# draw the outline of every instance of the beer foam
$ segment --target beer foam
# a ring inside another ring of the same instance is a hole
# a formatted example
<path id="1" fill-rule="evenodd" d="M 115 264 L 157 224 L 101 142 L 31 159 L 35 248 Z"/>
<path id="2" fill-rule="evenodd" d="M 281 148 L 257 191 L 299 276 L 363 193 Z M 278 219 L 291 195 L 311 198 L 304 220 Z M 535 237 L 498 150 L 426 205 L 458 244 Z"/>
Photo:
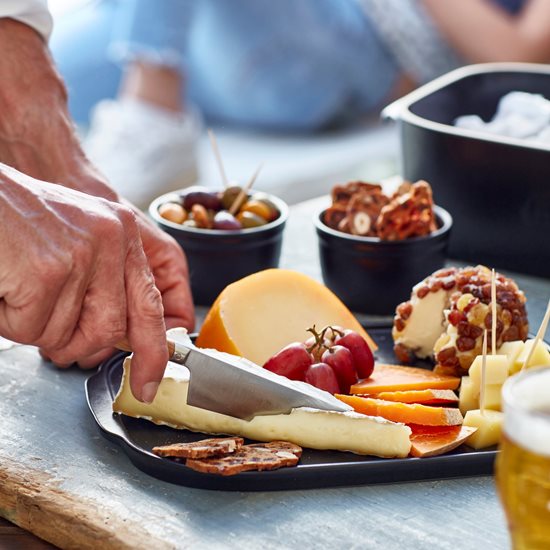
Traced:
<path id="1" fill-rule="evenodd" d="M 507 436 L 523 448 L 540 455 L 550 456 L 550 368 L 534 368 L 523 372 L 508 379 L 503 388 L 504 430 Z"/>

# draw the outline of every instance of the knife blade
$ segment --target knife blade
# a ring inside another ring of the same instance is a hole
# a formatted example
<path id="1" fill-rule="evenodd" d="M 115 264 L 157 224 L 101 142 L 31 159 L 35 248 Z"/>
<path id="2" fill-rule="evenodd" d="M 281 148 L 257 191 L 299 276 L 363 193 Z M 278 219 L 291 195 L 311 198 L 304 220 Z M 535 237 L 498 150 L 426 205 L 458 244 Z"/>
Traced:
<path id="1" fill-rule="evenodd" d="M 304 382 L 290 380 L 267 370 L 243 358 L 214 350 L 207 350 L 198 348 L 191 344 L 184 344 L 167 339 L 167 345 L 171 362 L 186 366 L 190 373 L 187 404 L 244 420 L 251 420 L 254 416 L 263 415 L 288 414 L 293 408 L 306 407 L 323 410 L 345 412 L 353 409 L 326 392 Z M 127 342 L 116 347 L 128 350 Z"/>
<path id="2" fill-rule="evenodd" d="M 186 346 L 174 342 L 174 350 L 170 360 L 186 366 L 190 372 L 190 377 L 187 404 L 246 420 L 258 415 L 285 414 L 298 407 L 309 407 L 322 410 L 345 411 L 352 409 L 328 393 L 303 382 L 293 381 L 266 370 L 245 359 L 233 355 L 209 352 L 193 346 Z"/>

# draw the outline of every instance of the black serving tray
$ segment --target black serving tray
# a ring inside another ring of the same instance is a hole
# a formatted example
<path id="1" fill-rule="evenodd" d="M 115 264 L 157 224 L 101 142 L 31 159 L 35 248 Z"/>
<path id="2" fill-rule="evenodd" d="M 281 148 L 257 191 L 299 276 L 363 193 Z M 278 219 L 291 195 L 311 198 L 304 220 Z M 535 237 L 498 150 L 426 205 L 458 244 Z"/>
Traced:
<path id="1" fill-rule="evenodd" d="M 303 489 L 450 478 L 492 474 L 496 449 L 476 451 L 464 445 L 452 452 L 441 456 L 424 458 L 384 459 L 345 452 L 304 449 L 299 465 L 295 467 L 263 472 L 247 472 L 227 477 L 197 472 L 176 461 L 158 457 L 151 452 L 153 446 L 200 440 L 208 436 L 184 430 L 179 430 L 112 412 L 112 403 L 120 385 L 122 374 L 122 366 L 126 353 L 118 353 L 100 366 L 99 370 L 86 381 L 86 394 L 89 407 L 103 435 L 120 446 L 135 466 L 146 473 L 162 480 L 194 488 L 237 491 L 263 491 Z M 395 363 L 390 328 L 369 328 L 369 333 L 379 345 L 377 360 L 381 362 Z M 419 361 L 415 366 L 431 368 L 431 364 Z"/>

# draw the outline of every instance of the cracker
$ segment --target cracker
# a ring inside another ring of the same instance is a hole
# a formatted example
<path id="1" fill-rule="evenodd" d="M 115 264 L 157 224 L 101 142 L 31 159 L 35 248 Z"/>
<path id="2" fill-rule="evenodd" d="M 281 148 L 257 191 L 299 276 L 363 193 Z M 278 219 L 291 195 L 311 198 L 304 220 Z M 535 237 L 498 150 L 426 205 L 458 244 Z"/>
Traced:
<path id="1" fill-rule="evenodd" d="M 198 458 L 217 457 L 232 454 L 242 447 L 244 442 L 243 438 L 234 437 L 230 438 L 213 438 L 187 443 L 177 443 L 169 445 L 155 447 L 151 450 L 155 454 L 162 457 L 200 459 Z"/>
<path id="2" fill-rule="evenodd" d="M 300 458 L 302 454 L 302 448 L 299 446 L 293 443 L 285 441 L 273 441 L 271 442 L 259 443 L 247 445 L 248 447 L 257 448 L 265 448 L 273 451 L 274 452 L 289 452 L 297 456 Z"/>
<path id="3" fill-rule="evenodd" d="M 187 459 L 186 465 L 196 471 L 226 476 L 238 474 L 242 472 L 254 470 L 260 471 L 277 469 L 282 467 L 295 466 L 298 462 L 300 457 L 292 452 L 280 445 L 273 447 L 266 447 L 267 444 L 245 445 L 231 455 L 219 458 L 193 459 Z"/>

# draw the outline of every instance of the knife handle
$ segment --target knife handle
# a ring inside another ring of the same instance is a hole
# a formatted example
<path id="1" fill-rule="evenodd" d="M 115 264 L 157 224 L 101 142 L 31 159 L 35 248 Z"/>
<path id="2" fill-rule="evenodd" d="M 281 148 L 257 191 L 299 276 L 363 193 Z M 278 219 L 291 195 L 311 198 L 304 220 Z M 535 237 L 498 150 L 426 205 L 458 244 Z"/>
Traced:
<path id="1" fill-rule="evenodd" d="M 129 352 L 133 352 L 132 348 L 130 344 L 126 338 L 125 338 L 117 343 L 115 347 L 119 350 Z M 174 355 L 176 344 L 168 338 L 166 342 L 169 355 L 170 359 Z"/>

